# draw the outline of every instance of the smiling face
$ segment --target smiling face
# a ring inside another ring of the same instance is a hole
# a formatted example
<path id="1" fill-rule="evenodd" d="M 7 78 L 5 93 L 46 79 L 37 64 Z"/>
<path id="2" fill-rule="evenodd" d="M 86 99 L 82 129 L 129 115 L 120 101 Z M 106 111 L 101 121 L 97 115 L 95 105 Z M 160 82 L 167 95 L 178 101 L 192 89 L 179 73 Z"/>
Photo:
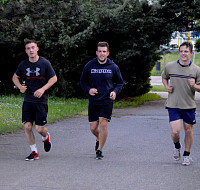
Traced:
<path id="1" fill-rule="evenodd" d="M 96 53 L 98 60 L 100 64 L 105 64 L 107 60 L 108 54 L 109 56 L 109 52 L 107 48 L 108 47 L 100 47 L 100 45 L 97 49 Z"/>
<path id="2" fill-rule="evenodd" d="M 185 65 L 190 63 L 191 57 L 193 53 L 193 52 L 190 51 L 189 47 L 183 46 L 181 46 L 179 50 L 180 59 L 180 63 L 182 64 L 186 64 Z"/>

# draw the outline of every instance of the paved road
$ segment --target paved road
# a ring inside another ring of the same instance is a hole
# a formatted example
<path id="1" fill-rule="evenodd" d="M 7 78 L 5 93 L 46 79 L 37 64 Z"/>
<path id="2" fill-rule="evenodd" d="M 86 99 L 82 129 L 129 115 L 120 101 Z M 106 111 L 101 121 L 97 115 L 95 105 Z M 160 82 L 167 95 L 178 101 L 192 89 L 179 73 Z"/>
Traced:
<path id="1" fill-rule="evenodd" d="M 105 157 L 104 160 L 95 160 L 95 154 L 94 149 L 95 139 L 90 133 L 87 121 L 87 117 L 78 117 L 53 124 L 48 126 L 52 138 L 53 144 L 52 150 L 48 153 L 44 152 L 40 136 L 36 135 L 37 146 L 40 152 L 40 160 L 26 162 L 24 159 L 30 151 L 25 138 L 24 132 L 20 131 L 15 134 L 4 135 L 0 136 L 0 189 L 4 190 L 101 190 L 195 190 L 200 189 L 200 130 L 199 126 L 200 120 L 200 109 L 197 109 L 197 120 L 198 124 L 194 126 L 194 143 L 192 149 L 192 153 L 193 163 L 189 166 L 182 166 L 180 161 L 178 162 L 173 161 L 172 155 L 173 145 L 171 141 L 167 112 L 164 108 L 165 99 L 160 100 L 146 103 L 136 108 L 115 109 L 111 123 L 109 125 L 109 134 L 108 139 L 103 151 Z M 181 143 L 184 144 L 183 133 L 182 129 L 181 136 Z M 200 101 L 198 101 L 198 108 L 200 108 Z"/>

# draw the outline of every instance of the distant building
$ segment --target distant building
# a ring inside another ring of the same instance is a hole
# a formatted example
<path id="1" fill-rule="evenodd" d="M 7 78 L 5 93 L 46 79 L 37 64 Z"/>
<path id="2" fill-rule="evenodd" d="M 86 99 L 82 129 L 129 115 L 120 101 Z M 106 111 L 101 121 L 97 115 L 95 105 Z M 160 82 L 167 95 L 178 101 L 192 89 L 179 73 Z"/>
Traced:
<path id="1" fill-rule="evenodd" d="M 197 34 L 197 32 L 189 31 L 191 32 L 183 32 L 181 33 L 177 31 L 173 33 L 172 36 L 171 40 L 169 44 L 170 47 L 176 47 L 178 48 L 182 42 L 183 43 L 184 41 L 188 41 L 188 38 L 190 39 L 189 41 L 191 41 L 194 47 L 195 42 L 200 36 L 200 34 Z"/>

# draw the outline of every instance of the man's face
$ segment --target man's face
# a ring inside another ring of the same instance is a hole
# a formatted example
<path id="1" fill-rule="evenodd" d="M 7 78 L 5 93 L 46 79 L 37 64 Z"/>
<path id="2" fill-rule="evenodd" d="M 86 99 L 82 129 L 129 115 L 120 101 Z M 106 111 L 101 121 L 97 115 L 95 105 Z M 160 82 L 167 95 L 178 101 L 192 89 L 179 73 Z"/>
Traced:
<path id="1" fill-rule="evenodd" d="M 107 47 L 98 47 L 97 51 L 96 52 L 97 57 L 100 63 L 104 64 L 107 60 L 107 58 L 109 54 L 108 49 L 107 51 Z"/>
<path id="2" fill-rule="evenodd" d="M 37 45 L 38 44 L 32 43 L 30 43 L 25 46 L 25 51 L 27 54 L 29 58 L 33 58 L 37 56 L 38 55 L 38 51 L 39 49 Z"/>
<path id="3" fill-rule="evenodd" d="M 180 59 L 182 62 L 190 62 L 192 54 L 194 53 L 192 52 L 190 52 L 189 48 L 188 48 L 185 46 L 181 46 L 179 51 Z"/>

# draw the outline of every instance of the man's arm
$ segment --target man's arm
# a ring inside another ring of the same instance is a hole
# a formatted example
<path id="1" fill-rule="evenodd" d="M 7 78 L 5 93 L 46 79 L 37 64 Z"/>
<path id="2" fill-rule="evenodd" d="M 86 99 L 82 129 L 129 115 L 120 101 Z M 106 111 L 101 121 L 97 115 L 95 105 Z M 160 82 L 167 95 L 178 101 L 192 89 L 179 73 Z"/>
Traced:
<path id="1" fill-rule="evenodd" d="M 97 89 L 95 89 L 91 87 L 90 88 L 89 81 L 89 76 L 90 74 L 88 68 L 87 70 L 87 65 L 86 65 L 83 70 L 81 76 L 80 80 L 80 84 L 85 94 L 89 94 L 93 96 L 94 95 L 98 92 Z"/>
<path id="2" fill-rule="evenodd" d="M 196 91 L 200 92 L 200 85 L 198 85 L 195 83 L 195 79 L 193 78 L 189 78 L 188 81 L 191 87 L 193 87 L 195 91 Z"/>
<path id="3" fill-rule="evenodd" d="M 120 92 L 122 88 L 123 84 L 123 78 L 122 78 L 120 70 L 118 66 L 116 66 L 116 71 L 114 75 L 114 77 L 115 87 L 113 91 L 114 93 L 111 92 L 110 97 L 113 97 L 110 99 L 116 98 L 116 94 L 117 96 Z"/>
<path id="4" fill-rule="evenodd" d="M 14 73 L 13 77 L 12 78 L 13 83 L 17 86 L 21 93 L 25 93 L 27 89 L 27 86 L 25 86 L 21 85 L 20 81 L 19 80 L 20 77 L 18 76 Z"/>
<path id="5" fill-rule="evenodd" d="M 47 90 L 57 82 L 57 76 L 56 75 L 49 79 L 50 80 L 46 83 L 48 84 L 46 84 L 41 88 L 34 92 L 34 96 L 38 98 L 41 98 L 45 91 Z"/>

